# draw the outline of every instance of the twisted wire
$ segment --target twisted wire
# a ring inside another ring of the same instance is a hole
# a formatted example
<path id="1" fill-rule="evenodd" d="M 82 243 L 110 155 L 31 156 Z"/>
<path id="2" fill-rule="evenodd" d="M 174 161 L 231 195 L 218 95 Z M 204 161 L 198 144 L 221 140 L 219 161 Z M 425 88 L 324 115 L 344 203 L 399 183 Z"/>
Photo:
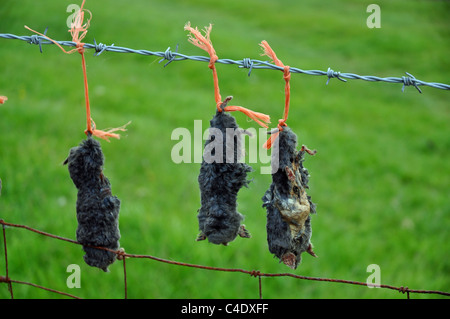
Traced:
<path id="1" fill-rule="evenodd" d="M 334 78 L 344 82 L 348 80 L 362 80 L 370 82 L 376 82 L 397 83 L 402 84 L 402 93 L 406 86 L 414 86 L 420 94 L 422 92 L 418 86 L 426 86 L 444 90 L 450 90 L 450 85 L 441 83 L 431 82 L 426 82 L 418 79 L 406 71 L 406 76 L 398 77 L 381 77 L 369 75 L 360 75 L 351 73 L 335 71 L 329 67 L 327 71 L 317 70 L 305 70 L 294 67 L 290 67 L 290 72 L 294 73 L 318 76 L 325 76 L 328 78 L 326 84 L 329 84 L 330 80 Z M 202 56 L 190 56 L 178 52 L 178 44 L 174 53 L 169 47 L 164 51 L 153 51 L 116 46 L 114 44 L 108 45 L 101 43 L 97 43 L 94 38 L 94 43 L 84 43 L 84 49 L 94 49 L 94 56 L 98 56 L 105 52 L 141 54 L 140 55 L 161 57 L 162 59 L 158 62 L 167 61 L 164 67 L 175 61 L 191 60 L 210 63 L 210 57 Z M 266 69 L 283 71 L 283 68 L 269 62 L 255 59 L 247 58 L 240 60 L 225 59 L 221 58 L 216 61 L 216 63 L 236 65 L 240 68 L 249 69 L 248 77 L 254 69 Z M 40 51 L 42 54 L 42 45 L 55 44 L 46 38 L 39 35 L 21 36 L 5 33 L 0 33 L 0 38 L 18 40 L 24 41 L 31 44 L 39 45 Z M 77 43 L 70 41 L 54 41 L 63 46 L 75 47 Z"/>

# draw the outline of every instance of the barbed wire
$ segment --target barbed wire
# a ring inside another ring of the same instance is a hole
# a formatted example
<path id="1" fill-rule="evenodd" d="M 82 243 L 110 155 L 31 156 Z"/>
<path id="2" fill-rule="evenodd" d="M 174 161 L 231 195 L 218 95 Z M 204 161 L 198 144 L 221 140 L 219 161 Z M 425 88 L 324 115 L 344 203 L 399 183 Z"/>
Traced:
<path id="1" fill-rule="evenodd" d="M 214 267 L 169 260 L 149 255 L 143 255 L 126 253 L 123 249 L 114 250 L 103 247 L 87 246 L 92 248 L 104 250 L 112 252 L 117 255 L 117 259 L 123 261 L 124 279 L 124 297 L 126 300 L 128 296 L 126 262 L 126 258 L 149 259 L 168 264 L 206 270 L 225 272 L 243 273 L 258 278 L 258 288 L 259 298 L 262 299 L 262 286 L 261 277 L 288 277 L 303 280 L 339 283 L 369 287 L 377 287 L 386 289 L 395 290 L 401 293 L 406 294 L 408 299 L 410 298 L 410 293 L 425 294 L 434 294 L 446 296 L 450 296 L 449 292 L 438 291 L 434 290 L 424 290 L 410 289 L 407 287 L 399 287 L 383 284 L 378 285 L 362 282 L 348 280 L 327 278 L 313 277 L 298 275 L 290 273 L 264 273 L 257 270 L 247 270 L 235 268 L 230 268 Z M 68 242 L 73 244 L 82 245 L 82 244 L 74 240 L 62 237 L 20 224 L 14 224 L 0 220 L 3 230 L 3 235 L 5 263 L 6 276 L 0 276 L 0 283 L 4 283 L 8 284 L 8 288 L 12 299 L 14 298 L 13 292 L 12 283 L 23 284 L 28 285 L 73 298 L 79 298 L 79 297 L 63 292 L 28 282 L 10 279 L 9 274 L 6 235 L 6 228 L 9 227 L 24 229 L 51 238 Z"/>
<path id="2" fill-rule="evenodd" d="M 328 79 L 326 83 L 328 85 L 331 79 L 335 78 L 343 82 L 347 82 L 347 80 L 362 80 L 372 82 L 382 82 L 403 84 L 402 93 L 407 86 L 413 86 L 421 93 L 419 86 L 427 86 L 444 90 L 450 90 L 450 85 L 441 83 L 431 82 L 426 82 L 415 78 L 412 74 L 405 72 L 406 76 L 398 77 L 382 77 L 334 71 L 333 69 L 329 68 L 325 71 L 319 70 L 305 70 L 294 67 L 290 67 L 290 72 L 318 76 L 326 76 Z M 174 53 L 169 47 L 164 51 L 158 51 L 140 50 L 112 45 L 106 45 L 102 43 L 97 43 L 94 38 L 94 43 L 84 43 L 84 49 L 95 49 L 94 56 L 98 56 L 105 51 L 119 53 L 130 53 L 148 56 L 155 56 L 163 58 L 159 62 L 167 61 L 164 65 L 164 67 L 175 61 L 191 60 L 205 62 L 210 62 L 210 57 L 204 56 L 190 56 L 178 52 L 178 44 Z M 250 76 L 253 69 L 267 69 L 283 71 L 283 68 L 269 62 L 249 58 L 245 58 L 241 60 L 225 59 L 218 59 L 216 63 L 236 65 L 240 68 L 249 69 L 248 76 Z M 42 45 L 55 44 L 42 35 L 21 36 L 5 33 L 1 33 L 0 38 L 25 41 L 30 44 L 39 45 L 40 52 L 42 53 Z M 54 41 L 62 46 L 76 47 L 77 43 L 72 41 Z M 46 34 L 47 28 L 43 34 Z"/>

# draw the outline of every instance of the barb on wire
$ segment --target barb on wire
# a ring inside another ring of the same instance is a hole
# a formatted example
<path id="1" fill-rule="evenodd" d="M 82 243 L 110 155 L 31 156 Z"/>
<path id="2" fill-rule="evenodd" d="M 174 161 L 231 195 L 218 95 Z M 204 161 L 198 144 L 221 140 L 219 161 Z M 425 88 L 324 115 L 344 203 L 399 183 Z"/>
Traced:
<path id="1" fill-rule="evenodd" d="M 450 90 L 450 84 L 446 84 L 433 82 L 426 82 L 418 79 L 406 72 L 407 76 L 397 77 L 381 77 L 366 75 L 359 75 L 352 73 L 336 72 L 329 67 L 327 71 L 315 70 L 303 70 L 299 68 L 291 67 L 289 72 L 319 76 L 327 76 L 327 85 L 331 78 L 336 78 L 342 81 L 351 80 L 362 80 L 372 82 L 377 82 L 396 83 L 403 84 L 402 93 L 406 86 L 413 86 L 421 93 L 419 86 L 427 86 L 444 90 Z M 94 49 L 96 57 L 105 51 L 119 53 L 130 53 L 151 56 L 156 56 L 168 61 L 164 66 L 166 66 L 173 61 L 193 60 L 203 62 L 210 62 L 210 57 L 202 56 L 190 56 L 177 52 L 171 52 L 170 47 L 164 51 L 159 51 L 139 50 L 112 45 L 98 44 L 94 41 L 94 44 L 87 43 L 83 44 L 85 49 Z M 244 68 L 249 69 L 249 77 L 253 69 L 259 69 L 284 70 L 272 63 L 249 58 L 245 58 L 241 60 L 223 59 L 218 59 L 215 63 L 230 64 L 236 65 L 240 68 Z M 34 35 L 28 36 L 21 36 L 5 33 L 0 33 L 0 38 L 26 41 L 31 44 L 38 44 L 42 53 L 42 44 L 58 44 L 62 46 L 76 47 L 77 43 L 70 41 L 56 41 L 53 43 L 43 36 Z"/>
<path id="2" fill-rule="evenodd" d="M 41 44 L 42 37 L 36 34 L 31 36 L 30 35 L 30 39 L 29 43 L 31 44 L 35 44 L 39 45 L 40 53 L 43 53 L 42 48 L 42 42 Z M 48 30 L 48 27 L 45 28 L 43 35 L 45 36 Z"/>
<path id="3" fill-rule="evenodd" d="M 175 56 L 174 55 L 170 49 L 170 47 L 168 47 L 164 53 L 164 57 L 158 62 L 160 63 L 165 60 L 169 61 L 165 63 L 164 66 L 165 67 L 172 62 L 176 60 Z M 175 52 L 176 54 L 178 51 L 178 49 L 179 45 L 177 44 Z"/>
<path id="4" fill-rule="evenodd" d="M 404 72 L 409 76 L 407 77 L 403 76 L 402 79 L 403 79 L 403 83 L 402 92 L 404 92 L 405 86 L 413 85 L 419 92 L 419 93 L 423 93 L 422 92 L 418 86 L 417 87 L 417 83 L 415 77 L 407 72 Z"/>
<path id="5" fill-rule="evenodd" d="M 331 79 L 332 78 L 336 78 L 340 80 L 340 81 L 347 82 L 347 80 L 341 78 L 340 75 L 341 75 L 340 72 L 336 72 L 330 68 L 328 68 L 327 73 L 328 81 L 327 79 L 326 85 L 328 85 Z"/>
<path id="6" fill-rule="evenodd" d="M 110 251 L 117 254 L 123 262 L 124 273 L 125 293 L 125 300 L 127 297 L 127 285 L 125 259 L 130 258 L 149 259 L 160 262 L 174 265 L 200 269 L 225 272 L 235 272 L 247 274 L 253 277 L 257 277 L 259 282 L 259 295 L 262 299 L 261 277 L 289 277 L 297 279 L 315 281 L 340 283 L 361 286 L 374 286 L 397 291 L 401 293 L 407 293 L 408 299 L 410 293 L 425 294 L 434 294 L 446 296 L 450 296 L 449 292 L 430 290 L 422 290 L 410 289 L 407 287 L 397 287 L 383 284 L 379 285 L 375 285 L 363 282 L 354 281 L 339 279 L 313 277 L 298 275 L 290 273 L 263 273 L 258 270 L 248 270 L 233 268 L 212 267 L 169 260 L 149 255 L 142 255 L 126 253 L 124 250 L 120 249 L 116 251 L 103 247 L 91 247 L 93 248 Z M 6 242 L 5 227 L 11 227 L 23 229 L 52 238 L 80 245 L 77 241 L 41 231 L 25 225 L 9 223 L 0 219 L 0 224 L 2 225 L 4 234 L 5 256 L 6 259 Z M 7 283 L 10 285 L 12 282 L 17 283 L 26 284 L 57 293 L 67 295 L 74 298 L 78 297 L 34 284 L 10 279 L 7 273 L 6 277 L 0 276 L 0 283 Z"/>
<path id="7" fill-rule="evenodd" d="M 251 74 L 252 68 L 253 70 L 253 61 L 249 58 L 244 58 L 243 61 L 243 65 L 241 66 L 240 67 L 249 69 L 248 76 L 252 75 Z"/>
<path id="8" fill-rule="evenodd" d="M 102 43 L 98 43 L 98 45 L 94 37 L 94 47 L 95 51 L 94 56 L 98 56 L 104 52 L 106 49 L 107 47 L 108 46 Z M 113 46 L 114 46 L 114 44 L 110 45 Z"/>

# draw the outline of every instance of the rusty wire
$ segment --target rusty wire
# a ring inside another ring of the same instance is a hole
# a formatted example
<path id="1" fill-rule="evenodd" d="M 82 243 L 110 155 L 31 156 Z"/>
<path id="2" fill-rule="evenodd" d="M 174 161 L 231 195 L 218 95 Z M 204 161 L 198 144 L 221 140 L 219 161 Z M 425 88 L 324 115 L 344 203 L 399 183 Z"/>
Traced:
<path id="1" fill-rule="evenodd" d="M 370 287 L 370 286 L 393 290 L 406 294 L 408 299 L 410 298 L 410 293 L 425 294 L 433 294 L 446 296 L 450 296 L 450 292 L 446 292 L 433 290 L 425 290 L 411 289 L 407 287 L 398 287 L 384 284 L 376 285 L 368 283 L 348 280 L 327 278 L 305 276 L 288 273 L 263 273 L 258 270 L 247 270 L 235 268 L 230 268 L 214 267 L 202 265 L 186 263 L 182 262 L 164 259 L 156 256 L 135 254 L 126 253 L 123 249 L 113 250 L 107 248 L 90 246 L 93 248 L 105 250 L 113 252 L 117 254 L 119 260 L 123 260 L 124 280 L 124 299 L 128 298 L 126 262 L 126 258 L 132 258 L 149 259 L 160 262 L 174 265 L 214 271 L 229 272 L 237 272 L 247 274 L 253 277 L 258 277 L 258 286 L 259 298 L 262 299 L 262 286 L 261 277 L 289 277 L 297 279 L 315 281 L 340 283 L 353 285 Z M 0 276 L 0 283 L 7 283 L 11 296 L 11 300 L 13 297 L 12 283 L 28 285 L 48 291 L 73 298 L 80 299 L 79 297 L 66 293 L 32 283 L 23 281 L 14 280 L 9 277 L 7 253 L 6 234 L 6 227 L 20 228 L 52 238 L 80 245 L 77 241 L 52 234 L 35 229 L 25 225 L 9 223 L 0 219 L 3 229 L 3 235 L 5 260 L 6 276 Z"/>

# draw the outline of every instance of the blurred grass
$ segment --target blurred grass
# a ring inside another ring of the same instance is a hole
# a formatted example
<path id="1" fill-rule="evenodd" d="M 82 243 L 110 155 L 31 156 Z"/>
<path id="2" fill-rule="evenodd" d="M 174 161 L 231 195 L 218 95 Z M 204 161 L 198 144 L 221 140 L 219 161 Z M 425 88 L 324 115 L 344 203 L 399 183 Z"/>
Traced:
<path id="1" fill-rule="evenodd" d="M 311 174 L 310 193 L 319 213 L 313 217 L 313 241 L 318 258 L 304 257 L 302 264 L 294 273 L 303 275 L 366 281 L 368 264 L 380 265 L 382 283 L 418 289 L 450 291 L 449 235 L 450 114 L 448 92 L 422 86 L 423 95 L 410 86 L 402 93 L 400 84 L 333 80 L 325 87 L 326 77 L 292 75 L 291 108 L 288 123 L 298 135 L 300 142 L 318 150 L 316 157 L 308 157 L 305 163 Z M 122 204 L 120 215 L 121 245 L 129 253 L 146 254 L 189 263 L 278 273 L 290 271 L 268 252 L 265 234 L 265 212 L 260 199 L 270 184 L 270 176 L 258 174 L 261 163 L 254 164 L 253 183 L 239 193 L 239 210 L 247 216 L 245 222 L 253 237 L 249 240 L 237 239 L 226 248 L 196 241 L 199 200 L 197 177 L 200 164 L 174 164 L 170 157 L 172 147 L 171 132 L 178 127 L 193 129 L 194 120 L 202 120 L 204 130 L 215 111 L 211 75 L 206 63 L 190 61 L 174 62 L 164 69 L 158 58 L 107 52 L 96 58 L 87 52 L 87 66 L 93 118 L 99 128 L 117 127 L 131 120 L 132 124 L 119 141 L 101 142 L 106 157 L 105 172 Z M 449 3 L 444 1 L 377 1 L 381 8 L 381 29 L 367 29 L 367 1 L 214 1 L 134 1 L 87 1 L 86 6 L 94 14 L 85 42 L 99 42 L 140 49 L 160 51 L 180 45 L 180 52 L 192 55 L 206 55 L 188 42 L 183 26 L 188 21 L 199 28 L 213 22 L 212 39 L 219 58 L 260 58 L 259 41 L 266 39 L 285 64 L 305 69 L 336 70 L 364 75 L 401 76 L 407 71 L 424 81 L 448 83 L 450 38 Z M 0 39 L 1 64 L 0 93 L 10 99 L 0 107 L 0 178 L 4 181 L 0 205 L 0 218 L 66 237 L 75 238 L 76 222 L 75 213 L 76 191 L 62 162 L 70 149 L 84 139 L 85 115 L 79 54 L 66 55 L 54 46 L 44 46 L 44 53 L 24 42 Z M 7 228 L 10 277 L 69 292 L 84 298 L 123 298 L 123 268 L 117 261 L 107 274 L 83 264 L 81 247 L 17 229 Z M 128 297 L 133 298 L 258 298 L 257 279 L 241 274 L 212 272 L 174 266 L 146 260 L 128 259 Z M 235 104 L 271 115 L 273 124 L 282 116 L 284 85 L 281 71 L 255 70 L 247 77 L 248 70 L 217 64 L 222 96 L 233 95 Z M 68 39 L 66 6 L 74 1 L 20 1 L 4 0 L 0 9 L 0 33 L 29 34 L 23 24 L 41 32 L 48 26 L 48 35 L 57 40 Z M 263 298 L 405 298 L 397 292 L 336 284 L 300 281 L 289 278 L 263 278 Z M 13 285 L 16 298 L 60 298 L 54 294 L 27 286 Z M 74 262 L 82 268 L 81 289 L 68 289 L 66 267 Z M 242 128 L 257 127 L 240 114 L 234 114 Z M 0 287 L 0 298 L 8 298 L 7 285 Z M 432 295 L 412 295 L 413 298 L 437 298 Z M 0 260 L 2 272 L 5 266 L 3 256 Z"/>

